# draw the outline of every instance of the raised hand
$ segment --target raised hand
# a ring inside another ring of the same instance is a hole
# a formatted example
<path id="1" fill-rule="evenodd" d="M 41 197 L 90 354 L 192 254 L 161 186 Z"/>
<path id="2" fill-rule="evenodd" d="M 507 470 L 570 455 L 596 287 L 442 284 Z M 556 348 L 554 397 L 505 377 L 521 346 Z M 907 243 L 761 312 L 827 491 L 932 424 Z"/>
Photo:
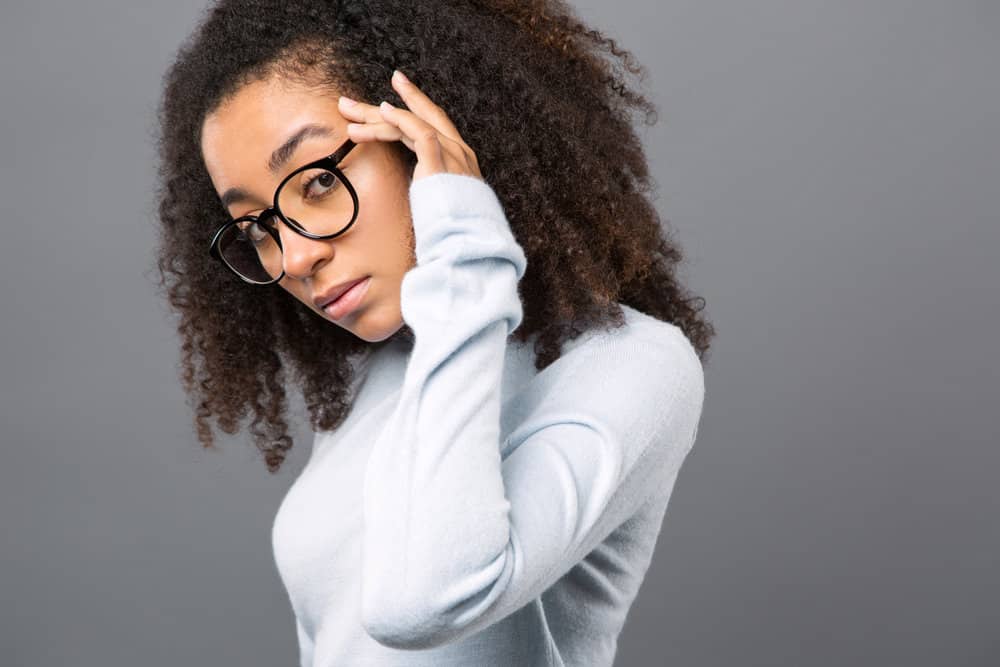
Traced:
<path id="1" fill-rule="evenodd" d="M 354 121 L 348 124 L 348 136 L 357 143 L 368 141 L 401 141 L 416 154 L 418 159 L 413 176 L 413 180 L 441 172 L 467 175 L 483 180 L 476 155 L 463 139 L 445 111 L 397 69 L 391 79 L 392 85 L 409 109 L 398 108 L 385 101 L 376 106 L 341 96 L 339 100 L 339 111 L 347 118 Z"/>

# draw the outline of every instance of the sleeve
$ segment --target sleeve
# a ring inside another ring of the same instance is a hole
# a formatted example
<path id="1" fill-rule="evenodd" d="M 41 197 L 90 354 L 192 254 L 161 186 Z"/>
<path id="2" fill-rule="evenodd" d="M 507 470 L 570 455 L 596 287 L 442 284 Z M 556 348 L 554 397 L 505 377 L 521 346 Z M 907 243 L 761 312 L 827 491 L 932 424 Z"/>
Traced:
<path id="1" fill-rule="evenodd" d="M 296 628 L 297 639 L 299 650 L 299 667 L 312 667 L 313 663 L 314 645 L 313 640 L 309 637 L 301 623 L 296 616 L 295 624 Z"/>
<path id="2" fill-rule="evenodd" d="M 488 184 L 468 175 L 436 174 L 411 183 L 410 195 L 418 264 L 404 275 L 401 291 L 403 317 L 416 334 L 397 404 L 374 442 L 363 481 L 362 622 L 367 633 L 384 646 L 422 650 L 458 641 L 496 622 L 541 594 L 638 509 L 650 492 L 671 482 L 694 439 L 703 393 L 701 366 L 686 338 L 639 334 L 630 345 L 598 344 L 588 348 L 566 374 L 538 374 L 558 383 L 537 382 L 538 399 L 503 443 L 500 439 L 500 390 L 507 337 L 521 322 L 522 308 L 517 288 L 526 268 L 525 255 L 511 233 L 500 202 Z"/>

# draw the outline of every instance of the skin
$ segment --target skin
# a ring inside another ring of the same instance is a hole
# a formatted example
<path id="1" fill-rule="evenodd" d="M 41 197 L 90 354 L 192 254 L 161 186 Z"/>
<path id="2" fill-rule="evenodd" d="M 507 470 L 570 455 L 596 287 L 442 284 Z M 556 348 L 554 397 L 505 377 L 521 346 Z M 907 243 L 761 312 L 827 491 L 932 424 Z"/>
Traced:
<path id="1" fill-rule="evenodd" d="M 204 119 L 200 151 L 217 195 L 237 186 L 252 196 L 229 206 L 230 217 L 259 213 L 272 203 L 274 191 L 281 179 L 298 166 L 332 153 L 348 136 L 358 144 L 339 165 L 359 195 L 359 217 L 349 231 L 333 239 L 318 240 L 306 238 L 279 223 L 285 274 L 278 284 L 320 316 L 370 342 L 383 341 L 404 326 L 399 296 L 403 275 L 416 264 L 414 232 L 408 197 L 411 182 L 440 172 L 457 173 L 482 179 L 475 154 L 466 144 L 445 112 L 403 76 L 392 76 L 392 85 L 408 108 L 357 102 L 352 106 L 343 96 L 330 95 L 276 77 L 247 84 Z M 371 282 L 360 306 L 336 322 L 316 307 L 312 299 L 335 284 L 371 275 Z M 266 168 L 267 157 L 290 135 L 305 123 L 321 123 L 331 128 L 331 136 L 307 138 L 299 145 L 277 177 Z M 399 140 L 418 156 L 412 179 L 402 161 L 388 144 Z"/>

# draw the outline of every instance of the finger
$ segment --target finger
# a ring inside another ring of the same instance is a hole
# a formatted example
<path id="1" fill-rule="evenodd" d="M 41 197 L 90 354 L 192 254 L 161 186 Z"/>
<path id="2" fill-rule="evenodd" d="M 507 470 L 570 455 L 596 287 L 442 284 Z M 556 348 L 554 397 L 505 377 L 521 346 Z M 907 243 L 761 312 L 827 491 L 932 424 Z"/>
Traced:
<path id="1" fill-rule="evenodd" d="M 421 118 L 432 125 L 438 132 L 452 140 L 465 145 L 458 130 L 444 110 L 430 99 L 418 86 L 411 81 L 399 70 L 395 70 L 392 79 L 393 87 L 405 103 L 408 109 Z"/>
<path id="2" fill-rule="evenodd" d="M 422 161 L 430 172 L 450 171 L 446 163 L 455 163 L 455 152 L 460 150 L 454 141 L 440 134 L 435 127 L 408 110 L 395 107 L 387 102 L 383 102 L 379 109 L 386 122 L 396 125 L 413 144 L 412 150 L 417 153 L 418 161 Z M 446 153 L 451 158 L 446 161 Z M 445 143 L 451 148 L 446 150 Z"/>
<path id="3" fill-rule="evenodd" d="M 443 143 L 447 155 L 454 155 L 458 161 L 459 171 L 468 172 L 481 178 L 481 173 L 478 162 L 478 158 L 475 153 L 464 140 L 446 112 L 429 98 L 418 86 L 407 78 L 403 72 L 397 69 L 392 77 L 393 87 L 414 114 L 422 118 L 436 128 L 441 136 L 454 142 L 459 150 L 452 150 L 448 143 Z"/>
<path id="4" fill-rule="evenodd" d="M 351 99 L 345 96 L 340 96 L 338 103 L 338 107 L 341 114 L 347 119 L 363 122 L 381 122 L 382 118 L 378 106 L 373 105 Z"/>
<path id="5" fill-rule="evenodd" d="M 361 122 L 348 123 L 348 134 L 352 139 L 357 138 L 358 141 L 370 141 L 374 140 L 391 141 L 399 140 L 411 150 L 416 151 L 415 141 L 404 134 L 399 127 L 386 121 L 379 107 L 352 100 L 342 95 L 339 102 L 342 114 Z M 373 131 L 365 130 L 368 127 L 378 127 Z M 452 160 L 445 160 L 445 164 L 451 164 Z M 460 170 L 455 168 L 449 170 L 456 171 Z"/>
<path id="6" fill-rule="evenodd" d="M 411 138 L 405 136 L 397 126 L 384 121 L 364 123 L 349 123 L 347 127 L 349 138 L 358 143 L 368 141 L 401 141 L 412 150 L 416 150 Z"/>

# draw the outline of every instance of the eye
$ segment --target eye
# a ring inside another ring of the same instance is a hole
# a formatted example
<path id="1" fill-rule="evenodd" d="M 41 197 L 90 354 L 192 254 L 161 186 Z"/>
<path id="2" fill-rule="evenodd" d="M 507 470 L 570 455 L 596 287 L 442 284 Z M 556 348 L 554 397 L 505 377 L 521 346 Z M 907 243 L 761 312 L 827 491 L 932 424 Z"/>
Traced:
<path id="1" fill-rule="evenodd" d="M 314 175 L 307 179 L 303 187 L 304 198 L 308 200 L 321 198 L 334 189 L 335 189 L 340 179 L 332 172 L 325 170 L 318 170 Z"/>
<path id="2" fill-rule="evenodd" d="M 258 245 L 272 237 L 267 231 L 263 229 L 259 219 L 256 221 L 247 220 L 237 224 L 242 236 L 249 240 L 253 245 Z M 273 227 L 273 216 L 269 216 L 267 223 Z"/>

